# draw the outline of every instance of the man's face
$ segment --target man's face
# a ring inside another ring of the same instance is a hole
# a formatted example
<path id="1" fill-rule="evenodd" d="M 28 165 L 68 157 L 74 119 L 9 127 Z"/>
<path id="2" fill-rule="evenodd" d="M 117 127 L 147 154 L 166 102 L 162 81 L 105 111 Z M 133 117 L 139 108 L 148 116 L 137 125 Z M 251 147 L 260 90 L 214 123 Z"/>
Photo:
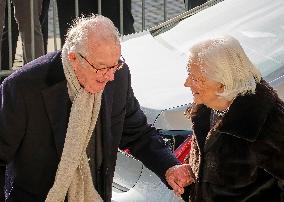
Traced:
<path id="1" fill-rule="evenodd" d="M 69 52 L 68 56 L 70 60 L 76 76 L 79 82 L 84 88 L 87 92 L 92 93 L 98 93 L 104 89 L 108 81 L 114 80 L 114 74 L 116 71 L 116 69 L 120 63 L 120 59 L 121 51 L 120 45 L 117 44 L 113 41 L 93 42 L 90 39 L 87 45 L 87 53 L 85 54 L 78 52 Z"/>

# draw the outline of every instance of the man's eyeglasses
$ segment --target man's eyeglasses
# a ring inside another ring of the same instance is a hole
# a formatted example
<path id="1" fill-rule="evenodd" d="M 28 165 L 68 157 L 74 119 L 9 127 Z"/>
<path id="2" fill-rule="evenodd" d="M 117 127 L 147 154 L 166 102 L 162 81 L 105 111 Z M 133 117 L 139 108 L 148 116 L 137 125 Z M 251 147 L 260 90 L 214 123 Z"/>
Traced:
<path id="1" fill-rule="evenodd" d="M 80 57 L 84 59 L 92 68 L 96 73 L 102 73 L 100 74 L 104 75 L 111 70 L 114 72 L 115 72 L 120 69 L 122 68 L 125 63 L 125 58 L 124 60 L 123 56 L 121 56 L 117 64 L 113 66 L 103 68 L 99 69 L 97 68 L 93 65 L 80 53 L 78 53 Z"/>

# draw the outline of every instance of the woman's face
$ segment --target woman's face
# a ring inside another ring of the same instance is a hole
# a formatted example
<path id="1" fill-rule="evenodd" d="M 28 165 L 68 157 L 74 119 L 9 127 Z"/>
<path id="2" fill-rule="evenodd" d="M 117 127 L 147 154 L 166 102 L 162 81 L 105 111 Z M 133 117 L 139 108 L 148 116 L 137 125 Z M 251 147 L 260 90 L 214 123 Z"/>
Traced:
<path id="1" fill-rule="evenodd" d="M 201 70 L 203 68 L 201 64 L 195 63 L 191 63 L 188 69 L 188 76 L 184 84 L 185 87 L 190 87 L 193 95 L 194 101 L 195 103 L 199 104 L 203 104 L 211 108 L 215 108 L 211 106 L 216 106 L 220 100 L 220 96 L 216 94 L 219 93 L 223 92 L 223 85 L 220 83 L 209 79 L 205 76 L 204 75 Z"/>

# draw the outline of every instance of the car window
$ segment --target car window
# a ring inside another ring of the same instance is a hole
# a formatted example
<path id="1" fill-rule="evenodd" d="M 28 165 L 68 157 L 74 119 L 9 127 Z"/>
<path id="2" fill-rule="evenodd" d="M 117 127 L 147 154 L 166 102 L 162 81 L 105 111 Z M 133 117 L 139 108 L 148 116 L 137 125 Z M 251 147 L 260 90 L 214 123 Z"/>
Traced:
<path id="1" fill-rule="evenodd" d="M 243 25 L 238 28 L 239 32 L 239 37 L 244 48 L 253 62 L 257 65 L 263 76 L 265 77 L 284 66 L 284 33 L 284 19 L 283 4 L 279 7 L 274 6 L 273 12 L 264 8 L 260 11 L 254 13 L 257 13 Z"/>
<path id="2" fill-rule="evenodd" d="M 183 105 L 164 110 L 160 112 L 160 113 L 156 118 L 155 123 L 154 121 L 154 126 L 159 129 L 168 130 L 191 130 L 191 125 L 192 127 L 191 121 L 186 118 L 184 114 L 188 106 L 186 103 L 185 105 Z"/>
<path id="3" fill-rule="evenodd" d="M 171 149 L 174 152 L 188 137 L 192 136 L 192 130 L 166 130 L 161 129 L 159 132 L 163 137 L 163 138 L 166 143 Z"/>

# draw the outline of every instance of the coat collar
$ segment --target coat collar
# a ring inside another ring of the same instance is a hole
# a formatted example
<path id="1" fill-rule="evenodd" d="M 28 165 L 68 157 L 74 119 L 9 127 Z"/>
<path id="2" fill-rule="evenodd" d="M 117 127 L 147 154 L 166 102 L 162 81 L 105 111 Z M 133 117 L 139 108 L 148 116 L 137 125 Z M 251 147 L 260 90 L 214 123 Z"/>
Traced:
<path id="1" fill-rule="evenodd" d="M 71 105 L 71 102 L 68 93 L 67 87 L 67 83 L 65 77 L 61 60 L 61 52 L 57 52 L 54 56 L 49 64 L 49 68 L 48 73 L 46 77 L 46 81 L 47 87 L 42 90 L 43 99 L 51 126 L 54 136 L 55 143 L 58 155 L 61 156 L 63 149 L 68 122 Z"/>
<path id="2" fill-rule="evenodd" d="M 62 81 L 42 91 L 42 93 L 49 120 L 53 131 L 55 143 L 58 155 L 61 156 L 63 149 L 67 128 L 69 117 L 70 110 L 71 106 L 71 102 L 69 98 L 68 92 L 67 90 L 66 81 Z"/>
<path id="3" fill-rule="evenodd" d="M 273 89 L 263 80 L 257 85 L 255 94 L 247 94 L 242 96 L 238 96 L 231 105 L 229 110 L 216 130 L 220 132 L 235 136 L 246 140 L 252 142 L 256 140 L 267 118 L 268 114 L 272 107 L 273 97 Z M 200 133 L 208 133 L 209 129 L 210 109 L 203 105 L 198 105 L 196 109 L 196 114 L 192 118 L 195 130 L 196 130 Z"/>
<path id="4" fill-rule="evenodd" d="M 113 102 L 113 94 L 114 82 L 116 81 L 111 81 L 113 82 L 108 82 L 106 86 L 102 95 L 101 110 L 101 122 L 103 138 L 102 137 L 103 149 L 103 153 L 106 155 L 110 153 L 111 152 L 109 148 L 111 144 L 109 141 L 111 140 L 111 128 L 108 124 L 112 123 L 111 122 L 111 118 Z"/>

